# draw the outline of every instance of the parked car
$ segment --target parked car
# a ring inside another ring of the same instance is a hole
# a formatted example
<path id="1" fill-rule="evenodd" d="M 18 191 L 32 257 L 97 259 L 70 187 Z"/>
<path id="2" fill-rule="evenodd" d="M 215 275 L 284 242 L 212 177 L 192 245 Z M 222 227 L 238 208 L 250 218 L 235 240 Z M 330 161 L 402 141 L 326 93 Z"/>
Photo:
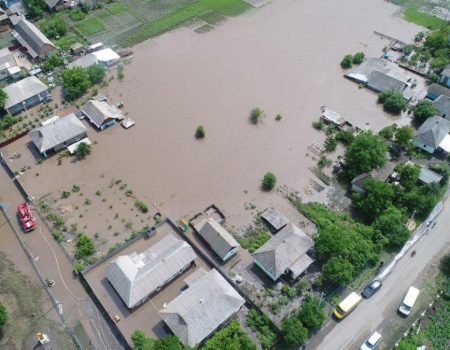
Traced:
<path id="1" fill-rule="evenodd" d="M 375 280 L 373 281 L 365 287 L 362 293 L 363 297 L 368 298 L 369 298 L 372 296 L 381 288 L 382 284 L 380 280 Z"/>
<path id="2" fill-rule="evenodd" d="M 376 348 L 379 343 L 380 343 L 382 338 L 381 334 L 375 331 L 376 332 L 373 332 L 371 336 L 364 342 L 360 348 L 360 350 L 371 350 Z"/>

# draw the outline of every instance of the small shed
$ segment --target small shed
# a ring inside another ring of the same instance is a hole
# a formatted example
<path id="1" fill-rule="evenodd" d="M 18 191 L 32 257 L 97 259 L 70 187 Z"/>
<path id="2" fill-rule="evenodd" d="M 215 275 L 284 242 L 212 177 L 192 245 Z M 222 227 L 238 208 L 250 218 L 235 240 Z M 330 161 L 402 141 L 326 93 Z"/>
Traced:
<path id="1" fill-rule="evenodd" d="M 421 167 L 419 176 L 418 180 L 424 184 L 437 183 L 439 183 L 442 179 L 442 175 L 441 175 L 434 171 L 426 167 Z"/>
<path id="2" fill-rule="evenodd" d="M 327 122 L 334 124 L 337 126 L 340 126 L 344 124 L 345 122 L 345 120 L 341 115 L 334 111 L 328 109 L 324 109 L 322 115 L 323 119 Z"/>
<path id="3" fill-rule="evenodd" d="M 284 215 L 277 211 L 271 208 L 270 208 L 266 210 L 261 214 L 261 218 L 268 224 L 270 230 L 275 233 L 279 231 L 286 226 L 289 222 L 289 221 Z"/>
<path id="4" fill-rule="evenodd" d="M 70 49 L 72 54 L 74 55 L 78 55 L 83 52 L 84 47 L 81 43 L 76 43 L 72 45 Z"/>

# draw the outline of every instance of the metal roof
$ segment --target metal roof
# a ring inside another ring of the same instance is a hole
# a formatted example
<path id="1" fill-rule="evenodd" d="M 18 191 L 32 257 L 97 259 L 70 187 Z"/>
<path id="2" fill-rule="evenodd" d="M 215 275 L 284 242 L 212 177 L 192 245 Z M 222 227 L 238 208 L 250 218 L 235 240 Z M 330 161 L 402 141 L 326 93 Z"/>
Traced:
<path id="1" fill-rule="evenodd" d="M 363 173 L 359 175 L 352 179 L 351 184 L 357 186 L 361 188 L 363 188 L 365 180 L 372 179 L 385 182 L 390 176 L 394 172 L 395 164 L 391 162 L 387 162 L 386 164 L 379 168 L 373 169 L 372 171 Z"/>
<path id="2" fill-rule="evenodd" d="M 450 96 L 450 89 L 436 83 L 434 83 L 430 85 L 428 89 L 428 96 L 429 96 L 434 99 L 442 95 L 449 96 Z"/>
<path id="3" fill-rule="evenodd" d="M 424 167 L 421 167 L 420 169 L 419 180 L 426 184 L 432 183 L 435 182 L 440 182 L 442 179 L 442 175 L 438 174 L 437 172 L 433 171 L 428 168 Z"/>
<path id="4" fill-rule="evenodd" d="M 427 119 L 425 121 L 416 132 L 414 138 L 415 141 L 423 144 L 433 148 L 433 149 L 437 149 L 444 138 L 448 134 L 450 130 L 450 121 L 446 120 L 446 119 L 439 116 L 435 116 Z"/>
<path id="5" fill-rule="evenodd" d="M 174 334 L 178 336 L 183 343 L 190 346 L 195 346 L 200 343 L 211 334 L 224 322 L 236 313 L 241 308 L 245 301 L 229 283 L 214 269 L 207 272 L 202 268 L 200 268 L 185 280 L 188 288 L 159 311 L 161 317 Z"/>
<path id="6" fill-rule="evenodd" d="M 82 122 L 73 114 L 69 114 L 52 122 L 30 131 L 29 135 L 32 141 L 41 153 L 48 151 L 61 144 L 78 136 L 80 136 L 86 133 L 86 129 Z"/>
<path id="7" fill-rule="evenodd" d="M 122 113 L 120 110 L 104 101 L 89 100 L 81 109 L 81 110 L 91 121 L 93 123 L 99 128 L 103 125 L 103 123 L 111 119 L 119 119 L 122 117 Z"/>
<path id="8" fill-rule="evenodd" d="M 450 64 L 448 65 L 447 65 L 443 71 L 441 73 L 442 76 L 445 76 L 450 77 Z"/>
<path id="9" fill-rule="evenodd" d="M 369 76 L 368 81 L 368 86 L 373 89 L 381 92 L 389 90 L 393 90 L 399 92 L 403 91 L 407 85 L 407 84 L 402 81 L 398 79 L 381 72 L 377 71 L 373 71 Z"/>
<path id="10" fill-rule="evenodd" d="M 297 263 L 298 260 L 302 259 L 307 252 L 313 245 L 313 241 L 299 228 L 295 224 L 289 224 L 269 240 L 262 246 L 252 254 L 255 260 L 257 260 L 268 271 L 277 278 L 283 274 Z"/>
<path id="11" fill-rule="evenodd" d="M 16 60 L 14 56 L 9 50 L 8 48 L 3 48 L 5 49 L 0 49 L 0 71 L 1 71 L 12 68 L 17 66 L 17 64 Z"/>
<path id="12" fill-rule="evenodd" d="M 261 218 L 265 220 L 272 228 L 273 230 L 278 231 L 288 224 L 289 221 L 284 215 L 277 211 L 271 208 L 270 208 L 266 210 L 261 214 Z"/>
<path id="13" fill-rule="evenodd" d="M 32 76 L 23 79 L 4 88 L 4 92 L 8 95 L 5 104 L 5 109 L 8 109 L 32 97 L 44 92 L 48 90 L 47 86 L 36 77 Z"/>
<path id="14" fill-rule="evenodd" d="M 107 278 L 128 308 L 132 308 L 138 305 L 150 295 L 166 284 L 192 263 L 197 257 L 192 248 L 189 244 L 176 238 L 175 236 L 169 234 L 147 250 L 140 254 L 135 252 L 129 255 L 120 256 L 108 264 L 105 270 L 106 279 Z"/>
<path id="15" fill-rule="evenodd" d="M 82 56 L 75 60 L 69 63 L 67 66 L 69 69 L 72 68 L 79 67 L 83 68 L 87 68 L 93 65 L 98 63 L 98 60 L 96 56 L 92 54 L 88 54 L 83 56 Z"/>
<path id="16" fill-rule="evenodd" d="M 24 18 L 21 18 L 16 24 L 12 33 L 14 37 L 21 45 L 27 49 L 30 55 L 34 58 L 38 57 L 43 46 L 48 45 L 55 47 L 51 41 L 33 24 Z"/>
<path id="17" fill-rule="evenodd" d="M 215 219 L 211 218 L 205 218 L 195 226 L 196 230 L 199 234 L 210 246 L 218 256 L 222 259 L 233 249 L 240 246 L 238 242 L 234 239 L 232 235 L 221 226 Z"/>
<path id="18" fill-rule="evenodd" d="M 441 95 L 436 99 L 435 99 L 432 103 L 437 112 L 438 115 L 443 117 L 447 119 L 450 119 L 450 97 L 445 95 Z"/>

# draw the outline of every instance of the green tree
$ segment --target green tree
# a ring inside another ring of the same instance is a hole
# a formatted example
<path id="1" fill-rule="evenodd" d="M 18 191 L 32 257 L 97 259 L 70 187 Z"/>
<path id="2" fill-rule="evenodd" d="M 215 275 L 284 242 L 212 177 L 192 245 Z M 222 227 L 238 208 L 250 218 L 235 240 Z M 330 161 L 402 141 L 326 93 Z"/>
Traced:
<path id="1" fill-rule="evenodd" d="M 323 310 L 323 306 L 321 306 L 319 300 L 315 298 L 310 297 L 303 303 L 297 314 L 297 316 L 308 330 L 310 332 L 320 329 L 325 319 L 325 315 Z"/>
<path id="2" fill-rule="evenodd" d="M 374 220 L 377 217 L 386 209 L 391 205 L 394 197 L 394 191 L 391 185 L 382 181 L 371 179 L 369 179 L 364 182 L 364 190 L 365 190 L 363 194 L 358 193 L 354 193 L 352 197 L 355 205 L 370 221 Z"/>
<path id="3" fill-rule="evenodd" d="M 401 92 L 397 92 L 392 90 L 386 90 L 388 91 L 381 92 L 379 95 L 378 101 L 383 104 L 385 110 L 391 113 L 396 114 L 400 114 L 406 107 L 406 101 L 403 96 Z"/>
<path id="4" fill-rule="evenodd" d="M 395 134 L 397 129 L 397 125 L 395 124 L 388 126 L 383 128 L 379 133 L 380 136 L 387 140 L 391 140 Z"/>
<path id="5" fill-rule="evenodd" d="M 85 158 L 86 156 L 90 154 L 91 150 L 91 146 L 88 144 L 84 142 L 81 142 L 77 147 L 74 152 L 74 155 L 80 160 Z"/>
<path id="6" fill-rule="evenodd" d="M 64 64 L 64 59 L 60 56 L 56 54 L 55 54 L 48 57 L 41 66 L 41 68 L 45 71 L 50 71 L 57 67 L 65 65 Z"/>
<path id="7" fill-rule="evenodd" d="M 346 54 L 348 55 L 345 55 L 340 64 L 342 68 L 347 69 L 351 68 L 353 64 L 353 56 L 350 54 Z"/>
<path id="8" fill-rule="evenodd" d="M 353 64 L 357 64 L 357 65 L 362 63 L 363 62 L 365 58 L 365 54 L 362 52 L 357 52 L 353 57 L 353 61 L 352 59 Z"/>
<path id="9" fill-rule="evenodd" d="M 449 254 L 442 259 L 441 264 L 441 269 L 445 276 L 446 276 L 450 278 L 450 254 Z"/>
<path id="10" fill-rule="evenodd" d="M 282 320 L 281 329 L 283 333 L 283 338 L 286 343 L 293 346 L 300 346 L 304 344 L 308 336 L 308 331 L 302 324 L 298 318 L 290 316 L 287 316 Z"/>
<path id="11" fill-rule="evenodd" d="M 437 112 L 433 105 L 431 101 L 427 100 L 422 100 L 416 104 L 413 109 L 413 115 L 416 120 L 420 123 L 423 123 L 427 118 L 435 116 Z"/>
<path id="12" fill-rule="evenodd" d="M 449 47 L 448 34 L 443 31 L 437 31 L 427 36 L 425 41 L 424 46 L 429 49 L 432 54 L 441 49 L 445 49 Z"/>
<path id="13" fill-rule="evenodd" d="M 233 319 L 228 326 L 217 332 L 202 346 L 201 350 L 214 350 L 218 349 L 225 350 L 256 350 L 256 346 L 251 340 L 247 334 L 242 330 L 238 321 Z"/>
<path id="14" fill-rule="evenodd" d="M 275 187 L 277 180 L 276 176 L 271 172 L 267 172 L 264 176 L 262 180 L 262 186 L 265 191 L 269 191 L 273 189 Z"/>
<path id="15" fill-rule="evenodd" d="M 197 139 L 201 139 L 205 137 L 206 133 L 204 127 L 201 125 L 199 125 L 196 129 L 195 134 L 195 136 Z"/>
<path id="16" fill-rule="evenodd" d="M 11 115 L 7 114 L 2 118 L 0 120 L 0 129 L 7 129 L 13 125 L 17 122 L 17 118 L 16 118 Z"/>
<path id="17" fill-rule="evenodd" d="M 47 3 L 43 0 L 23 0 L 24 7 L 25 7 L 27 11 L 27 15 L 32 18 L 41 17 L 44 13 L 44 12 L 47 8 Z"/>
<path id="18" fill-rule="evenodd" d="M 414 130 L 409 126 L 404 126 L 400 128 L 399 128 L 395 134 L 396 142 L 398 144 L 401 146 L 408 146 L 410 143 L 414 135 Z"/>
<path id="19" fill-rule="evenodd" d="M 7 96 L 6 92 L 2 89 L 0 89 L 0 108 L 2 109 L 4 108 L 7 97 Z"/>
<path id="20" fill-rule="evenodd" d="M 336 257 L 332 257 L 328 262 L 323 265 L 322 270 L 322 280 L 327 284 L 339 286 L 345 286 L 349 284 L 352 280 L 355 273 L 353 265 L 347 260 Z"/>
<path id="21" fill-rule="evenodd" d="M 382 166 L 386 163 L 386 157 L 387 147 L 382 138 L 377 135 L 375 135 L 370 131 L 361 133 L 355 137 L 353 141 L 348 148 L 345 157 L 349 175 L 352 177 Z"/>
<path id="22" fill-rule="evenodd" d="M 105 67 L 101 64 L 96 64 L 87 68 L 87 72 L 89 79 L 92 84 L 96 84 L 101 83 L 105 75 Z"/>
<path id="23" fill-rule="evenodd" d="M 416 164 L 403 164 L 396 167 L 396 170 L 400 177 L 399 183 L 405 188 L 405 189 L 409 191 L 413 189 L 416 185 L 420 174 L 420 166 Z"/>
<path id="24" fill-rule="evenodd" d="M 263 110 L 259 108 L 253 108 L 250 112 L 250 120 L 253 124 L 257 124 L 263 116 L 264 114 Z"/>
<path id="25" fill-rule="evenodd" d="M 83 68 L 79 67 L 74 68 L 65 70 L 62 75 L 63 86 L 65 99 L 69 101 L 72 101 L 82 96 L 87 90 L 91 85 L 88 73 Z"/>
<path id="26" fill-rule="evenodd" d="M 48 17 L 39 21 L 38 24 L 40 29 L 48 38 L 53 39 L 64 36 L 67 32 L 67 26 L 65 22 L 61 19 L 57 17 Z"/>
<path id="27" fill-rule="evenodd" d="M 409 232 L 404 223 L 404 216 L 402 212 L 398 209 L 392 206 L 391 206 L 382 213 L 373 223 L 373 227 L 381 232 L 388 240 L 387 244 L 389 248 L 393 249 L 400 248 L 407 240 L 409 236 Z"/>
<path id="28" fill-rule="evenodd" d="M 152 350 L 153 344 L 153 340 L 145 336 L 144 332 L 140 330 L 136 330 L 132 333 L 131 338 L 133 345 L 133 350 Z"/>
<path id="29" fill-rule="evenodd" d="M 3 304 L 0 303 L 0 333 L 1 331 L 5 325 L 8 319 L 8 314 L 6 309 Z"/>
<path id="30" fill-rule="evenodd" d="M 324 143 L 324 147 L 327 152 L 332 152 L 336 150 L 337 146 L 337 142 L 336 138 L 332 136 L 328 136 L 325 141 Z"/>
<path id="31" fill-rule="evenodd" d="M 167 336 L 165 336 L 156 340 L 155 340 L 153 345 L 152 350 L 183 350 L 184 347 L 182 345 L 178 337 L 171 335 Z"/>
<path id="32" fill-rule="evenodd" d="M 85 234 L 83 233 L 78 236 L 76 244 L 76 248 L 75 257 L 78 259 L 85 257 L 91 256 L 95 251 L 95 246 L 91 239 Z"/>

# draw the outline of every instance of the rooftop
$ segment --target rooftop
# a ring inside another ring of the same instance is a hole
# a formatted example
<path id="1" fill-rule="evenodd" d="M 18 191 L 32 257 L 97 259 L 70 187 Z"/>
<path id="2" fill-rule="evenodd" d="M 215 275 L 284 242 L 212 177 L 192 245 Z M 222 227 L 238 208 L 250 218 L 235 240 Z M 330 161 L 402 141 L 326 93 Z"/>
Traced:
<path id="1" fill-rule="evenodd" d="M 368 84 L 373 90 L 384 92 L 382 91 L 393 90 L 399 92 L 403 91 L 406 88 L 407 84 L 400 80 L 384 73 L 377 71 L 373 71 L 368 78 Z"/>
<path id="2" fill-rule="evenodd" d="M 434 171 L 426 167 L 424 167 L 422 166 L 420 170 L 419 180 L 424 183 L 427 184 L 435 182 L 440 182 L 442 179 L 442 175 L 441 175 Z"/>
<path id="3" fill-rule="evenodd" d="M 182 293 L 166 305 L 159 311 L 160 315 L 167 325 L 180 339 L 183 343 L 190 346 L 194 346 L 200 343 L 210 335 L 225 321 L 235 314 L 241 308 L 245 301 L 231 285 L 214 269 L 206 271 L 202 268 L 191 275 L 185 281 L 188 286 Z"/>
<path id="4" fill-rule="evenodd" d="M 284 215 L 277 211 L 271 208 L 270 208 L 266 210 L 261 214 L 261 218 L 269 224 L 272 230 L 276 232 L 278 231 L 287 225 L 289 221 Z"/>
<path id="5" fill-rule="evenodd" d="M 41 153 L 48 151 L 61 144 L 86 132 L 86 129 L 82 122 L 73 114 L 70 114 L 64 117 L 59 118 L 52 122 L 30 131 L 29 135 L 32 141 Z"/>
<path id="6" fill-rule="evenodd" d="M 47 86 L 36 77 L 34 76 L 30 76 L 8 86 L 3 89 L 7 93 L 7 98 L 5 104 L 5 109 L 9 108 L 23 102 L 28 99 L 36 95 L 48 90 Z"/>
<path id="7" fill-rule="evenodd" d="M 128 308 L 132 308 L 136 306 L 176 276 L 197 258 L 191 246 L 187 243 L 178 239 L 171 234 L 169 234 L 147 250 L 140 254 L 134 252 L 128 255 L 119 256 L 113 261 L 109 263 L 105 270 L 105 275 Z"/>
<path id="8" fill-rule="evenodd" d="M 447 88 L 439 84 L 435 83 L 434 83 L 430 85 L 428 89 L 428 95 L 431 96 L 437 96 L 432 98 L 436 98 L 442 95 L 449 96 L 450 96 L 450 89 Z"/>
<path id="9" fill-rule="evenodd" d="M 361 188 L 363 188 L 364 182 L 369 178 L 385 182 L 392 174 L 394 172 L 395 164 L 388 161 L 385 165 L 379 168 L 373 169 L 372 171 L 361 174 L 355 177 L 351 182 L 351 184 L 357 186 Z"/>
<path id="10" fill-rule="evenodd" d="M 104 101 L 98 101 L 94 99 L 88 101 L 82 106 L 81 110 L 99 129 L 103 123 L 109 119 L 118 119 L 122 118 L 122 113 L 120 110 Z"/>
<path id="11" fill-rule="evenodd" d="M 440 95 L 438 98 L 433 101 L 433 105 L 436 110 L 437 111 L 439 116 L 441 116 L 447 119 L 450 119 L 450 97 L 445 95 Z"/>
<path id="12" fill-rule="evenodd" d="M 426 119 L 425 121 L 415 133 L 414 140 L 419 142 L 432 148 L 437 149 L 442 141 L 449 132 L 450 130 L 450 123 L 447 119 L 437 116 Z"/>
<path id="13" fill-rule="evenodd" d="M 252 254 L 254 258 L 268 270 L 271 274 L 277 278 L 286 272 L 286 270 L 296 266 L 296 263 L 303 258 L 313 245 L 313 241 L 299 228 L 293 224 L 289 224 Z"/>
<path id="14" fill-rule="evenodd" d="M 16 24 L 12 33 L 14 37 L 22 46 L 26 48 L 29 54 L 34 58 L 39 57 L 41 48 L 46 44 L 50 45 L 54 47 L 53 43 L 33 24 L 27 20 L 23 16 Z"/>

